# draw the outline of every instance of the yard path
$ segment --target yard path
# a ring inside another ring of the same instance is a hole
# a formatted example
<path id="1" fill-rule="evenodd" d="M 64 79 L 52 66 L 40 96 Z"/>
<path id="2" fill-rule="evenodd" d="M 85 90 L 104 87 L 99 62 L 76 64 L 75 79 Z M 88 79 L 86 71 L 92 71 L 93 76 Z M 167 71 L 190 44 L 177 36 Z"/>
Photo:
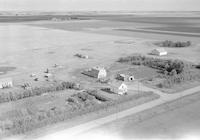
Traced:
<path id="1" fill-rule="evenodd" d="M 68 129 L 53 133 L 36 139 L 39 140 L 49 140 L 47 139 L 55 140 L 59 139 L 60 140 L 64 140 L 67 138 L 76 138 L 77 135 L 81 133 L 102 125 L 124 117 L 138 113 L 142 111 L 144 111 L 165 103 L 179 99 L 179 98 L 193 94 L 199 91 L 200 91 L 200 86 L 195 87 L 184 91 L 173 94 L 169 94 L 163 93 L 157 90 L 149 88 L 144 86 L 146 91 L 147 90 L 153 91 L 161 96 L 159 99 L 151 101 L 135 107 L 125 110 L 119 112 L 99 119 L 93 120 L 89 122 L 73 127 Z"/>

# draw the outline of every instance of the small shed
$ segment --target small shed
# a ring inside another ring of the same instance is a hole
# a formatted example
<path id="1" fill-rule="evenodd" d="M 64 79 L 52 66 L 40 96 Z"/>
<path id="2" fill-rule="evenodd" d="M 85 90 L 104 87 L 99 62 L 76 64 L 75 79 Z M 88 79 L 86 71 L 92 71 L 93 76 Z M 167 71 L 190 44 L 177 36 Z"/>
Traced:
<path id="1" fill-rule="evenodd" d="M 46 78 L 51 78 L 53 75 L 51 73 L 47 73 L 43 76 Z"/>
<path id="2" fill-rule="evenodd" d="M 116 79 L 119 80 L 123 81 L 130 82 L 134 81 L 135 79 L 133 75 L 119 74 L 118 73 Z"/>
<path id="3" fill-rule="evenodd" d="M 0 79 L 0 89 L 13 87 L 13 82 L 12 78 L 2 78 L 4 79 Z"/>
<path id="4" fill-rule="evenodd" d="M 29 76 L 32 77 L 36 77 L 36 74 L 33 73 Z"/>
<path id="5" fill-rule="evenodd" d="M 82 72 L 84 74 L 88 76 L 100 79 L 102 78 L 106 78 L 107 74 L 107 70 L 106 72 L 105 68 L 101 67 L 94 67 L 90 69 Z"/>
<path id="6" fill-rule="evenodd" d="M 157 48 L 153 50 L 152 50 L 151 54 L 153 55 L 162 56 L 167 55 L 169 53 L 163 48 Z"/>

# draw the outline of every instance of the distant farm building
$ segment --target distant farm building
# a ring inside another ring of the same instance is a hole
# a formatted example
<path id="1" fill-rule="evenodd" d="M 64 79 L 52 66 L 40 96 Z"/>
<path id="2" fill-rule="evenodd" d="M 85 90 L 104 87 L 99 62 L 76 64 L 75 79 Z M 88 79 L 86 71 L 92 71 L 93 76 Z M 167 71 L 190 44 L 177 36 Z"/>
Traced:
<path id="1" fill-rule="evenodd" d="M 13 87 L 13 83 L 12 78 L 3 78 L 5 79 L 0 79 L 0 89 Z"/>
<path id="2" fill-rule="evenodd" d="M 32 77 L 36 77 L 36 74 L 33 73 L 29 76 Z"/>
<path id="3" fill-rule="evenodd" d="M 162 56 L 169 54 L 167 52 L 164 48 L 158 48 L 153 50 L 152 50 L 151 54 L 153 55 Z"/>
<path id="4" fill-rule="evenodd" d="M 106 78 L 107 74 L 106 70 L 102 67 L 94 67 L 90 69 L 82 72 L 82 74 L 92 77 L 100 79 L 102 78 Z"/>
<path id="5" fill-rule="evenodd" d="M 55 17 L 50 20 L 58 22 L 62 21 L 71 20 L 71 17 L 59 18 L 57 18 Z"/>
<path id="6" fill-rule="evenodd" d="M 116 79 L 119 80 L 123 81 L 130 82 L 134 81 L 135 79 L 133 75 L 119 74 L 118 73 Z"/>
<path id="7" fill-rule="evenodd" d="M 55 21 L 62 21 L 58 18 L 53 18 L 50 20 Z"/>
<path id="8" fill-rule="evenodd" d="M 88 55 L 76 54 L 74 56 L 85 59 L 88 59 L 90 57 Z"/>

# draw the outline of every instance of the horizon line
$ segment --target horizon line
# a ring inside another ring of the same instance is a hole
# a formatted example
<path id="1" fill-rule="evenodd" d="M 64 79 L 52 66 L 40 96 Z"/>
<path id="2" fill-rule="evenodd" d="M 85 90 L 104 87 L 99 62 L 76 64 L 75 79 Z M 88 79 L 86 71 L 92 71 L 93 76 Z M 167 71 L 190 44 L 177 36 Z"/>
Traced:
<path id="1" fill-rule="evenodd" d="M 200 12 L 200 10 L 0 10 L 0 12 Z"/>

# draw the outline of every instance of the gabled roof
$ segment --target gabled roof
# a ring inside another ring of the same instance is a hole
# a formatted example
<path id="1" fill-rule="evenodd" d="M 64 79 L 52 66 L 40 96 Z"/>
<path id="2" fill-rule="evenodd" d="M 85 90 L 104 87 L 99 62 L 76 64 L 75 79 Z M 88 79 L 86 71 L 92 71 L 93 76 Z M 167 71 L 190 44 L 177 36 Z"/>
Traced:
<path id="1" fill-rule="evenodd" d="M 97 67 L 94 67 L 90 70 L 95 70 L 100 71 L 101 70 L 105 70 L 105 68 L 104 67 L 100 67 L 96 66 Z"/>
<path id="2" fill-rule="evenodd" d="M 124 86 L 128 87 L 125 83 L 121 83 L 121 86 L 120 84 L 119 89 L 122 85 L 126 85 Z"/>
<path id="3" fill-rule="evenodd" d="M 127 82 L 116 82 L 112 85 L 109 85 L 109 87 L 113 88 L 117 88 L 118 89 L 122 84 L 126 84 L 124 85 L 128 86 Z"/>
<path id="4" fill-rule="evenodd" d="M 96 77 L 97 78 L 99 74 L 99 72 L 102 70 L 106 70 L 103 68 L 97 67 L 93 67 L 93 68 L 86 70 L 82 72 L 84 74 L 92 77 Z"/>

